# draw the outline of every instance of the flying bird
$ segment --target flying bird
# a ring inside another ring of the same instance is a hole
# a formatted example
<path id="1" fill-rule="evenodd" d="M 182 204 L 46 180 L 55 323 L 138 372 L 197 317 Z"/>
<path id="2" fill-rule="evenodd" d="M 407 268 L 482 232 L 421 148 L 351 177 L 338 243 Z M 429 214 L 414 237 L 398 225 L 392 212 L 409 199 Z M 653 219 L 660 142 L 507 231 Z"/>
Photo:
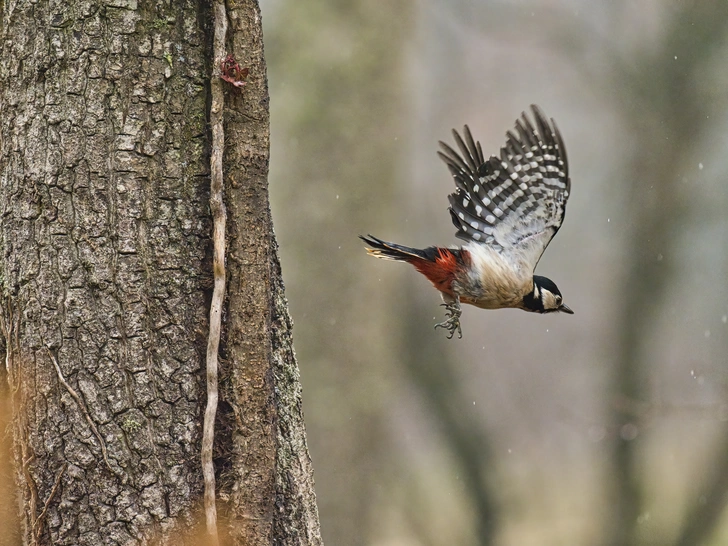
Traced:
<path id="1" fill-rule="evenodd" d="M 440 291 L 446 310 L 446 320 L 436 325 L 447 330 L 451 339 L 456 331 L 461 339 L 461 303 L 485 309 L 515 308 L 538 313 L 562 312 L 572 314 L 572 310 L 564 304 L 562 294 L 551 279 L 533 274 L 542 254 L 563 223 L 566 203 L 570 193 L 567 156 L 562 137 L 553 119 L 547 119 L 539 107 L 532 104 L 533 124 L 525 112 L 515 123 L 515 131 L 507 131 L 506 145 L 500 150 L 500 157 L 492 156 L 486 160 L 480 142 L 474 141 L 468 126 L 464 126 L 462 137 L 453 129 L 454 141 L 460 153 L 441 140 L 438 153 L 454 178 L 456 190 L 448 196 L 453 224 L 457 228 L 456 237 L 465 241 L 463 246 L 446 248 L 434 246 L 418 249 L 384 241 L 371 235 L 359 236 L 368 246 L 367 253 L 379 258 L 410 263 Z"/>

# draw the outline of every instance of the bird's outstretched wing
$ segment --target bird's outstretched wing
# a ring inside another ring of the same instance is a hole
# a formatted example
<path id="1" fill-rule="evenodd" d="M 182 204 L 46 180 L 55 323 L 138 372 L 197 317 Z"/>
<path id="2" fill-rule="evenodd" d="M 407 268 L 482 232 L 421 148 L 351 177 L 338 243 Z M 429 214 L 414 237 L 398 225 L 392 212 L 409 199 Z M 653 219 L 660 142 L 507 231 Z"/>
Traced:
<path id="1" fill-rule="evenodd" d="M 518 268 L 534 270 L 545 249 L 563 222 L 566 204 L 570 191 L 566 151 L 559 131 L 553 119 L 549 121 L 537 106 L 531 105 L 537 130 L 525 112 L 515 123 L 515 132 L 508 130 L 506 146 L 501 148 L 500 157 L 491 156 L 486 162 L 480 143 L 474 141 L 468 127 L 464 126 L 464 139 L 453 129 L 454 139 L 462 155 L 446 144 L 440 141 L 442 151 L 437 153 L 447 165 L 454 178 L 457 190 L 449 195 L 450 211 L 459 238 L 491 246 Z"/>

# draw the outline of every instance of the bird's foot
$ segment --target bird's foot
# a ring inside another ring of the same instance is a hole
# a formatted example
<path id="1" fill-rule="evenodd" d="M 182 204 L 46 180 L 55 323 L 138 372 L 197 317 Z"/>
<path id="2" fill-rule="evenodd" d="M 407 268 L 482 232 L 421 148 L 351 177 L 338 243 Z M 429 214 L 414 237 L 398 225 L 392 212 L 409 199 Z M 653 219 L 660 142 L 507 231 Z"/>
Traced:
<path id="1" fill-rule="evenodd" d="M 448 319 L 435 325 L 435 329 L 439 328 L 443 328 L 449 331 L 448 339 L 452 339 L 456 331 L 460 340 L 463 337 L 459 320 L 462 312 L 458 301 L 451 302 L 440 304 L 447 309 L 446 318 Z"/>

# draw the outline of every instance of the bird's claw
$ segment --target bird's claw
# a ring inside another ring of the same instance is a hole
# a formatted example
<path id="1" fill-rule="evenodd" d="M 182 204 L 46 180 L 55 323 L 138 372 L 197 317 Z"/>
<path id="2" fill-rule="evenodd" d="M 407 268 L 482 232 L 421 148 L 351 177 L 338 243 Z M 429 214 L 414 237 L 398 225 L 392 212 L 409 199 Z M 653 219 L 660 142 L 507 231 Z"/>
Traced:
<path id="1" fill-rule="evenodd" d="M 458 302 L 442 303 L 441 306 L 446 307 L 447 311 L 446 315 L 447 319 L 441 323 L 435 324 L 435 329 L 441 328 L 447 329 L 449 333 L 448 339 L 452 339 L 456 331 L 457 331 L 459 339 L 462 339 L 462 333 L 459 319 L 462 312 Z"/>

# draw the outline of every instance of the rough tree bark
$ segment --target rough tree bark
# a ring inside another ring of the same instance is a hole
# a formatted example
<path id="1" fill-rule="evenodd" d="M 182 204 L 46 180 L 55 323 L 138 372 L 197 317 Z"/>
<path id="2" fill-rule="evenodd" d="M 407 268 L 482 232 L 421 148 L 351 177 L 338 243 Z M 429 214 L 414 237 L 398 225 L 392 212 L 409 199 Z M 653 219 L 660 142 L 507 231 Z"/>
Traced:
<path id="1" fill-rule="evenodd" d="M 22 542 L 30 544 L 140 544 L 151 539 L 178 545 L 194 525 L 201 505 L 200 437 L 205 396 L 204 361 L 212 274 L 209 199 L 209 78 L 212 71 L 210 10 L 205 2 L 139 3 L 135 0 L 68 2 L 1 2 L 0 45 L 0 274 L 2 305 L 0 315 L 13 408 L 12 422 L 17 483 L 22 506 Z M 226 87 L 224 172 L 228 223 L 228 297 L 224 308 L 221 406 L 218 415 L 215 455 L 221 527 L 234 544 L 321 544 L 320 533 L 301 410 L 301 394 L 267 193 L 269 131 L 268 96 L 259 8 L 255 0 L 230 3 L 227 50 L 251 70 L 244 90 Z"/>

